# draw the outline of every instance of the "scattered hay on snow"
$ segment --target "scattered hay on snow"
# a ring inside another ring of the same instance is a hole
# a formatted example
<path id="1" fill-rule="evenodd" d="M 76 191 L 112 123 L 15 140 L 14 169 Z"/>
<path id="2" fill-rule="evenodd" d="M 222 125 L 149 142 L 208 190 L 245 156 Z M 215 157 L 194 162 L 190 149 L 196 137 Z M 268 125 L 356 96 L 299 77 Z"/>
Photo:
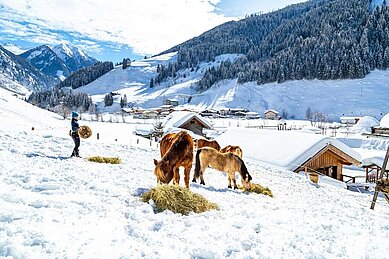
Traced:
<path id="1" fill-rule="evenodd" d="M 119 164 L 121 163 L 121 161 L 119 157 L 111 157 L 113 158 L 105 157 L 96 156 L 94 157 L 90 157 L 86 160 L 93 162 L 102 163 Z"/>
<path id="2" fill-rule="evenodd" d="M 217 204 L 210 202 L 201 195 L 192 192 L 186 188 L 180 186 L 172 185 L 159 185 L 141 196 L 144 202 L 148 202 L 152 199 L 155 204 L 157 212 L 161 212 L 165 210 L 170 210 L 175 213 L 179 213 L 187 216 L 190 212 L 200 213 L 213 209 L 218 209 Z"/>
<path id="3" fill-rule="evenodd" d="M 251 189 L 247 189 L 242 186 L 239 186 L 239 189 L 243 190 L 245 192 L 251 192 L 259 194 L 263 194 L 268 196 L 273 197 L 273 195 L 270 189 L 266 187 L 261 186 L 261 185 L 255 183 L 251 183 Z"/>

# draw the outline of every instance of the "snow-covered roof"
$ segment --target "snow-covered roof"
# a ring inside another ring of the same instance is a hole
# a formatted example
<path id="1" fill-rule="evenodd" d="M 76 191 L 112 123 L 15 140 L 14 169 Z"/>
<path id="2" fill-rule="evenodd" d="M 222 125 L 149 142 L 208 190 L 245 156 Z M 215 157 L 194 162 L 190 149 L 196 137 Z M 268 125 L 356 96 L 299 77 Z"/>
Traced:
<path id="1" fill-rule="evenodd" d="M 212 128 L 212 127 L 208 121 L 194 112 L 180 111 L 175 111 L 168 116 L 163 123 L 164 128 L 168 131 L 171 129 L 175 128 L 179 128 L 184 124 L 189 121 L 195 118 L 203 124 L 207 128 Z"/>
<path id="2" fill-rule="evenodd" d="M 380 124 L 378 120 L 373 117 L 369 116 L 365 116 L 363 117 L 357 122 L 356 126 L 363 127 L 374 127 L 379 125 Z"/>
<path id="3" fill-rule="evenodd" d="M 389 128 L 389 113 L 387 114 L 381 119 L 380 123 L 380 127 L 385 128 Z"/>
<path id="4" fill-rule="evenodd" d="M 232 145 L 238 145 L 242 147 L 243 151 L 243 156 L 256 160 L 281 168 L 294 171 L 305 162 L 316 154 L 325 147 L 330 144 L 356 160 L 361 161 L 361 156 L 356 152 L 341 142 L 339 140 L 321 135 L 304 133 L 297 131 L 287 131 L 265 130 L 242 128 L 234 128 L 216 138 L 221 146 Z"/>
<path id="5" fill-rule="evenodd" d="M 384 157 L 377 156 L 373 156 L 373 157 L 364 158 L 362 161 L 362 165 L 365 166 L 370 166 L 375 165 L 381 167 L 383 166 L 384 158 Z M 389 162 L 386 167 L 386 170 L 389 170 Z"/>
<path id="6" fill-rule="evenodd" d="M 353 126 L 351 130 L 354 132 L 365 133 L 371 133 L 371 128 L 379 125 L 380 124 L 378 120 L 370 116 L 364 116 Z"/>
<path id="7" fill-rule="evenodd" d="M 272 109 L 268 109 L 270 110 L 267 110 L 264 112 L 265 114 L 271 112 L 276 114 L 280 113 L 277 111 Z"/>

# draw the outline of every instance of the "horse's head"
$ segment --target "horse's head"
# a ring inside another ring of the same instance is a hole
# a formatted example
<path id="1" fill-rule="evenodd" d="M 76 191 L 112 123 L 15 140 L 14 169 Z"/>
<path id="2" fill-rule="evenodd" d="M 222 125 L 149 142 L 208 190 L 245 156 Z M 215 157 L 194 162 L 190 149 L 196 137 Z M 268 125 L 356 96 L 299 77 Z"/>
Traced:
<path id="1" fill-rule="evenodd" d="M 251 182 L 252 178 L 250 174 L 249 175 L 248 171 L 245 177 L 246 178 L 241 178 L 241 182 L 245 189 L 247 190 L 251 189 Z"/>
<path id="2" fill-rule="evenodd" d="M 160 160 L 162 161 L 158 161 L 154 159 L 155 168 L 154 171 L 155 176 L 156 174 L 157 179 L 157 183 L 161 183 L 168 184 L 172 179 L 174 174 L 172 169 L 169 165 L 169 161 L 168 160 L 166 161 Z"/>

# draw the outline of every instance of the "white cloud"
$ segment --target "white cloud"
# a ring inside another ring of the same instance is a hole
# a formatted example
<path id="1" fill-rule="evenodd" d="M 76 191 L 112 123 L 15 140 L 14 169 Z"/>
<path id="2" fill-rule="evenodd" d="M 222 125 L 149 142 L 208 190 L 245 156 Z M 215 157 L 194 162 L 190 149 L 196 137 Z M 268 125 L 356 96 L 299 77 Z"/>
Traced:
<path id="1" fill-rule="evenodd" d="M 2 21 L 27 22 L 32 25 L 22 27 L 14 24 L 7 28 L 6 33 L 12 33 L 16 36 L 25 37 L 31 36 L 34 31 L 40 35 L 33 40 L 46 40 L 61 41 L 61 37 L 48 31 L 56 30 L 70 32 L 75 32 L 95 40 L 114 42 L 130 46 L 138 53 L 155 54 L 200 34 L 205 31 L 230 19 L 221 15 L 216 14 L 214 5 L 220 0 L 145 0 L 139 1 L 117 0 L 91 0 L 48 0 L 44 1 L 40 0 L 0 0 L 0 13 Z M 47 32 L 47 40 L 42 38 Z M 2 32 L 5 33 L 4 26 Z"/>

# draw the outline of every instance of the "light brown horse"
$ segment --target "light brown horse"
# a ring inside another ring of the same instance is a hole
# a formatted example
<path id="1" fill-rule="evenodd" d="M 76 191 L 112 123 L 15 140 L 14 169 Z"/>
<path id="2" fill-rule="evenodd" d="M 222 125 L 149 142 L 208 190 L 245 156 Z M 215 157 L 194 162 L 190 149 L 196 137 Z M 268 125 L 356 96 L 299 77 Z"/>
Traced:
<path id="1" fill-rule="evenodd" d="M 174 183 L 179 185 L 179 167 L 184 167 L 184 177 L 185 185 L 189 190 L 189 176 L 192 165 L 193 159 L 193 139 L 186 131 L 182 131 L 178 133 L 171 133 L 175 135 L 171 135 L 169 134 L 164 137 L 167 137 L 165 142 L 171 142 L 170 147 L 166 149 L 167 143 L 163 148 L 161 143 L 161 155 L 163 155 L 160 161 L 154 160 L 155 167 L 154 172 L 157 178 L 157 182 L 167 184 L 175 177 Z"/>
<path id="2" fill-rule="evenodd" d="M 216 140 L 199 139 L 197 141 L 197 149 L 205 147 L 211 147 L 219 151 L 220 150 L 220 146 Z"/>
<path id="3" fill-rule="evenodd" d="M 247 190 L 251 188 L 250 182 L 252 178 L 247 169 L 242 159 L 234 154 L 230 153 L 221 153 L 213 148 L 208 147 L 204 147 L 197 150 L 196 154 L 195 163 L 195 169 L 194 176 L 192 181 L 195 182 L 200 177 L 200 184 L 206 185 L 205 184 L 203 176 L 205 170 L 209 165 L 213 168 L 220 171 L 227 173 L 228 177 L 228 188 L 231 188 L 231 182 L 232 180 L 235 189 L 237 189 L 235 174 L 235 172 L 239 172 L 241 176 L 241 181 L 243 185 Z"/>
<path id="4" fill-rule="evenodd" d="M 220 150 L 221 153 L 232 153 L 236 155 L 242 159 L 242 157 L 243 153 L 241 148 L 242 147 L 238 146 L 227 145 L 227 146 L 221 149 Z"/>

